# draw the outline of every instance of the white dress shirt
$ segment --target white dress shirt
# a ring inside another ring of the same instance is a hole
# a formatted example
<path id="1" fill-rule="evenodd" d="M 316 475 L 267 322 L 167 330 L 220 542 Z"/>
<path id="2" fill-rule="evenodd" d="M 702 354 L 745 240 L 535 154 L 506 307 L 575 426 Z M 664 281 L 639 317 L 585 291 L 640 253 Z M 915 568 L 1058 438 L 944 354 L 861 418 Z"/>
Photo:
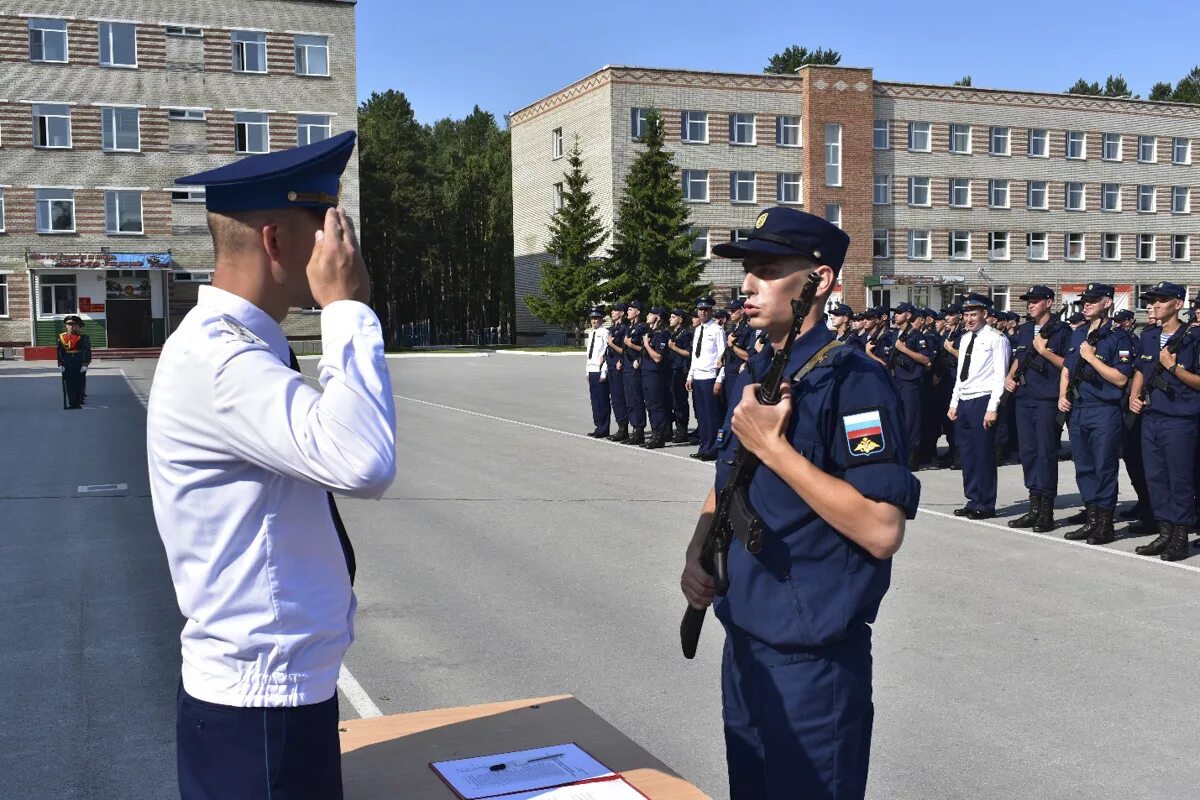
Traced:
<path id="1" fill-rule="evenodd" d="M 231 706 L 296 706 L 322 702 L 333 696 L 343 655 L 352 640 L 356 602 L 326 496 L 327 490 L 359 497 L 379 497 L 388 488 L 395 474 L 395 409 L 379 321 L 367 305 L 349 300 L 332 303 L 321 312 L 323 355 L 318 366 L 323 393 L 291 369 L 287 339 L 279 325 L 263 311 L 237 295 L 203 285 L 197 303 L 163 347 L 148 403 L 147 448 L 150 484 L 157 527 L 164 544 L 180 610 L 187 620 L 182 632 L 182 681 L 186 692 L 201 700 Z"/>
<path id="2" fill-rule="evenodd" d="M 599 373 L 602 379 L 607 377 L 607 363 L 605 358 L 608 348 L 609 333 L 607 328 L 602 326 L 588 330 L 587 344 L 585 352 L 592 354 L 586 358 L 586 373 Z"/>
<path id="3" fill-rule="evenodd" d="M 959 352 L 955 383 L 949 408 L 957 408 L 959 401 L 973 399 L 990 394 L 987 410 L 991 412 L 997 411 L 1004 388 L 1010 361 L 1011 347 L 1008 338 L 988 325 L 984 325 L 980 330 L 974 333 L 967 331 L 960 341 L 958 348 Z M 971 351 L 971 360 L 966 380 L 961 379 L 961 369 L 973 336 L 977 339 Z"/>
<path id="4" fill-rule="evenodd" d="M 720 359 L 726 348 L 726 337 L 723 327 L 713 319 L 695 328 L 691 350 L 693 355 L 687 378 L 689 380 L 708 380 L 717 379 L 719 383 L 724 381 L 724 371 L 719 368 Z M 697 342 L 700 348 L 697 355 Z"/>

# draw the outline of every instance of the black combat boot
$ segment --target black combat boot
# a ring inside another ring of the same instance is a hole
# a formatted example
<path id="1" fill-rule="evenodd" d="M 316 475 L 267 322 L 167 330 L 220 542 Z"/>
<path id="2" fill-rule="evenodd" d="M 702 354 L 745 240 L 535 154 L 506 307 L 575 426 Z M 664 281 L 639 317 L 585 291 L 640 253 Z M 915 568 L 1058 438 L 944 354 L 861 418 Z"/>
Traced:
<path id="1" fill-rule="evenodd" d="M 961 471 L 963 467 L 962 468 L 961 454 L 959 449 L 956 445 L 952 450 L 951 459 L 952 457 L 950 470 Z"/>
<path id="2" fill-rule="evenodd" d="M 688 443 L 687 425 L 682 425 L 676 424 L 674 435 L 670 441 L 674 444 L 684 444 Z"/>
<path id="3" fill-rule="evenodd" d="M 628 439 L 629 435 L 627 422 L 623 424 L 619 424 L 617 432 L 607 437 L 608 441 L 618 442 L 622 442 Z"/>
<path id="4" fill-rule="evenodd" d="M 639 446 L 645 443 L 645 427 L 635 427 L 631 436 L 624 441 L 625 445 Z"/>
<path id="5" fill-rule="evenodd" d="M 910 472 L 916 472 L 920 470 L 921 466 L 920 459 L 918 453 L 912 452 L 909 456 L 909 466 Z"/>
<path id="6" fill-rule="evenodd" d="M 1095 531 L 1099 520 L 1098 507 L 1088 504 L 1085 508 L 1084 512 L 1086 521 L 1082 527 L 1064 534 L 1064 538 L 1068 540 L 1077 541 L 1084 540 L 1090 537 Z"/>
<path id="7" fill-rule="evenodd" d="M 1039 516 L 1041 507 L 1041 496 L 1031 493 L 1029 497 L 1029 510 L 1023 515 L 1015 519 L 1008 522 L 1008 527 L 1013 528 L 1028 528 L 1033 527 Z"/>
<path id="8" fill-rule="evenodd" d="M 1155 521 L 1149 514 L 1148 508 L 1145 515 L 1129 524 L 1128 532 L 1134 535 L 1151 535 L 1157 532 L 1157 526 Z"/>
<path id="9" fill-rule="evenodd" d="M 1113 518 L 1115 509 L 1111 508 L 1099 508 L 1097 511 L 1098 520 L 1095 528 L 1091 535 L 1087 538 L 1087 543 L 1091 545 L 1101 545 L 1111 543 L 1117 539 L 1114 529 Z"/>
<path id="10" fill-rule="evenodd" d="M 665 447 L 666 443 L 666 437 L 669 431 L 669 427 L 665 427 L 656 430 L 652 430 L 651 436 L 644 446 L 647 449 L 657 449 Z"/>
<path id="11" fill-rule="evenodd" d="M 1189 557 L 1188 527 L 1184 525 L 1172 524 L 1170 537 L 1166 547 L 1160 558 L 1165 561 L 1178 561 Z"/>
<path id="12" fill-rule="evenodd" d="M 1087 521 L 1088 515 L 1088 511 L 1085 505 L 1085 507 L 1075 514 L 1072 515 L 1066 519 L 1066 523 L 1071 524 L 1081 524 Z"/>
<path id="13" fill-rule="evenodd" d="M 1040 496 L 1038 512 L 1036 519 L 1032 527 L 1032 531 L 1038 533 L 1046 533 L 1055 530 L 1055 522 L 1053 514 L 1054 510 L 1054 502 L 1055 498 L 1052 496 Z"/>
<path id="14" fill-rule="evenodd" d="M 1159 556 L 1166 550 L 1174 527 L 1173 524 L 1163 520 L 1158 520 L 1157 524 L 1158 536 L 1148 544 L 1136 547 L 1135 554 L 1146 556 Z"/>

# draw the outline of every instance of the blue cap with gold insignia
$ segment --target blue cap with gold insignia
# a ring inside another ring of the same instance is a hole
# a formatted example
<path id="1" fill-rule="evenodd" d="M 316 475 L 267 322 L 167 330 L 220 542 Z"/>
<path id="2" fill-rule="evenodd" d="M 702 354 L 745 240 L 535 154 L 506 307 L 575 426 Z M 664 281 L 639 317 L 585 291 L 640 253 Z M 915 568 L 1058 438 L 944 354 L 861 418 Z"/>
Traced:
<path id="1" fill-rule="evenodd" d="M 833 316 L 852 316 L 853 312 L 850 306 L 843 303 L 835 304 L 829 311 L 829 314 Z"/>
<path id="2" fill-rule="evenodd" d="M 653 306 L 649 309 L 649 313 L 657 315 L 661 317 L 667 315 L 667 309 L 662 306 Z"/>
<path id="3" fill-rule="evenodd" d="M 1054 291 L 1048 287 L 1043 285 L 1033 285 L 1027 292 L 1019 296 L 1019 299 L 1027 301 L 1035 301 L 1049 299 L 1053 299 L 1055 295 Z"/>
<path id="4" fill-rule="evenodd" d="M 1135 319 L 1135 315 L 1133 311 L 1128 309 L 1122 309 L 1115 314 L 1113 318 L 1115 322 L 1122 322 Z"/>
<path id="5" fill-rule="evenodd" d="M 739 310 L 743 308 L 745 303 L 744 298 L 739 297 L 735 297 L 731 302 L 729 306 L 729 311 L 734 311 Z"/>
<path id="6" fill-rule="evenodd" d="M 1172 282 L 1161 281 L 1142 293 L 1142 297 L 1151 300 L 1159 298 L 1185 300 L 1186 298 L 1186 289 L 1182 286 Z"/>
<path id="7" fill-rule="evenodd" d="M 712 249 L 715 256 L 740 259 L 753 254 L 780 256 L 800 256 L 840 271 L 851 239 L 845 232 L 823 218 L 791 208 L 777 206 L 761 211 L 747 239 L 715 245 Z"/>
<path id="8" fill-rule="evenodd" d="M 303 207 L 324 210 L 338 205 L 340 179 L 354 148 L 356 133 L 349 131 L 316 143 L 268 154 L 254 155 L 215 169 L 178 179 L 176 183 L 183 185 L 202 185 L 206 187 L 206 210 L 214 212 L 234 212 Z"/>
<path id="9" fill-rule="evenodd" d="M 1110 285 L 1101 283 L 1088 283 L 1081 295 L 1085 300 L 1088 298 L 1100 298 L 1102 297 L 1113 298 L 1115 293 L 1114 287 Z"/>

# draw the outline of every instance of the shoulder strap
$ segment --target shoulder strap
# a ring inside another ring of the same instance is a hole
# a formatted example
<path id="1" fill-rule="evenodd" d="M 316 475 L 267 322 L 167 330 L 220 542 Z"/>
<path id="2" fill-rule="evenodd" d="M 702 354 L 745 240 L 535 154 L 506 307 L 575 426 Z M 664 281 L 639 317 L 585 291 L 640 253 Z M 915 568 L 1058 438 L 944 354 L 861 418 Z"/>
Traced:
<path id="1" fill-rule="evenodd" d="M 797 383 L 813 370 L 825 363 L 828 357 L 836 348 L 844 346 L 844 343 L 834 338 L 819 350 L 797 371 L 790 378 L 791 383 Z"/>

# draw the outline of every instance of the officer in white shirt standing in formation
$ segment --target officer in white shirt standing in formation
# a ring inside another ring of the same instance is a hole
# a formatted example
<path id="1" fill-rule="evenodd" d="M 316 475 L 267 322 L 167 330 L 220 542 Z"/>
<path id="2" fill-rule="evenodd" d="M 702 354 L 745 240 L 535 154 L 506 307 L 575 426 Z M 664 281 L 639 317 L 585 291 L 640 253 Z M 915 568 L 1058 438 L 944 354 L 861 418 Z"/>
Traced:
<path id="1" fill-rule="evenodd" d="M 148 404 L 147 439 L 149 477 L 155 514 L 182 615 L 182 680 L 177 696 L 178 776 L 182 800 L 295 798 L 337 800 L 342 797 L 337 696 L 338 673 L 354 632 L 354 555 L 330 492 L 366 498 L 381 497 L 395 475 L 395 410 L 380 324 L 368 305 L 369 279 L 351 222 L 338 206 L 339 179 L 355 145 L 350 132 L 312 145 L 253 157 L 178 182 L 204 186 L 217 263 L 212 286 L 201 287 L 198 302 L 164 346 Z M 323 355 L 317 369 L 323 392 L 306 383 L 280 325 L 290 307 L 320 306 Z"/>
<path id="2" fill-rule="evenodd" d="M 602 308 L 594 308 L 589 315 L 591 328 L 588 332 L 586 370 L 594 427 L 593 431 L 586 435 L 592 438 L 607 438 L 610 432 L 611 400 L 607 383 L 608 371 L 606 356 L 608 349 L 609 331 L 603 326 L 604 314 Z"/>
<path id="3" fill-rule="evenodd" d="M 717 458 L 716 435 L 723 421 L 720 399 L 724 378 L 720 363 L 727 344 L 722 326 L 712 319 L 713 298 L 700 298 L 696 304 L 697 313 L 701 324 L 696 327 L 693 338 L 691 363 L 687 377 L 686 388 L 692 393 L 699 438 L 699 449 L 690 456 L 703 461 L 713 461 Z"/>
<path id="4" fill-rule="evenodd" d="M 986 324 L 986 315 L 993 302 L 980 294 L 969 294 L 962 305 L 967 330 L 959 344 L 959 362 L 947 416 L 955 422 L 956 440 L 962 459 L 964 492 L 967 499 L 965 506 L 954 511 L 955 515 L 977 520 L 994 517 L 998 478 L 995 451 L 996 425 L 1000 400 L 1004 392 L 1011 348 L 1008 338 Z"/>

